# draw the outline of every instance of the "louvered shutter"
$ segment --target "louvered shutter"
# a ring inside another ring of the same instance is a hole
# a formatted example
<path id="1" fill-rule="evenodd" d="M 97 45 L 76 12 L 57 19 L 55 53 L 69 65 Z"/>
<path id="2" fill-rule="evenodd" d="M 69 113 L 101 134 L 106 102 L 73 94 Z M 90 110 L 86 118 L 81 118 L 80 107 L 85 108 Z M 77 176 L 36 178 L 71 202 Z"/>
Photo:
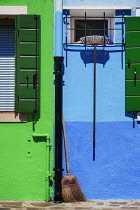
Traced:
<path id="1" fill-rule="evenodd" d="M 15 112 L 20 113 L 34 113 L 39 112 L 40 103 L 39 102 L 39 89 L 40 67 L 40 16 L 32 15 L 20 15 L 16 16 L 16 78 L 15 99 Z"/>
<path id="2" fill-rule="evenodd" d="M 15 38 L 14 36 L 15 32 L 14 25 L 0 25 L 0 111 L 14 111 L 14 98 L 15 80 Z"/>
<path id="3" fill-rule="evenodd" d="M 125 105 L 126 111 L 140 111 L 140 17 L 127 17 L 126 20 L 126 43 L 125 62 Z"/>

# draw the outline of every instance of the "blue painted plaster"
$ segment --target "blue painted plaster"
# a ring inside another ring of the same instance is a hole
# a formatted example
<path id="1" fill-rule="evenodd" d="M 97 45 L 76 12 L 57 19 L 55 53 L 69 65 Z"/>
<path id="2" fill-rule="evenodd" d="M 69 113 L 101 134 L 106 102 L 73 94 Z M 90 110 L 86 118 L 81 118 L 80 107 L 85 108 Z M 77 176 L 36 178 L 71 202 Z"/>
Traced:
<path id="1" fill-rule="evenodd" d="M 97 121 L 125 121 L 129 120 L 125 115 L 125 100 L 124 96 L 125 84 L 124 51 L 121 45 L 117 47 L 113 46 L 111 47 L 97 47 L 97 62 L 96 66 L 97 74 Z M 64 106 L 66 117 L 66 121 L 92 121 L 93 117 L 93 97 L 94 99 L 93 90 L 93 71 L 94 73 L 93 64 L 93 47 L 88 47 L 86 51 L 84 47 L 72 47 L 68 47 L 68 66 L 65 70 L 64 81 L 65 81 L 64 92 Z"/>
<path id="2" fill-rule="evenodd" d="M 102 6 L 102 7 L 106 6 L 110 7 L 108 6 L 131 6 L 133 9 L 135 6 L 139 6 L 139 0 L 132 0 L 134 1 L 126 0 L 112 0 L 114 1 L 110 0 L 97 0 L 99 1 L 95 0 L 97 1 L 89 0 L 63 0 L 63 5 L 66 6 L 76 6 L 81 7 L 82 5 L 82 7 L 86 6 L 84 7 L 97 6 Z"/>
<path id="3" fill-rule="evenodd" d="M 68 122 L 66 123 L 69 153 L 71 173 L 77 177 L 81 187 L 83 191 L 88 199 L 140 199 L 140 171 L 139 167 L 140 163 L 140 128 L 138 124 L 133 128 L 133 122 L 101 122 L 97 123 L 97 135 L 95 153 L 95 161 L 93 161 L 92 133 L 92 127 L 93 127 L 91 122 Z M 65 162 L 64 165 L 65 168 Z"/>
<path id="4" fill-rule="evenodd" d="M 64 65 L 65 69 L 64 80 L 65 84 L 64 89 L 64 97 L 63 104 L 66 124 L 71 173 L 77 177 L 80 183 L 82 189 L 88 199 L 140 199 L 140 172 L 139 168 L 140 162 L 140 124 L 133 120 L 133 112 L 125 112 L 125 48 L 120 45 L 104 46 L 106 47 L 98 46 L 97 49 L 96 65 L 97 77 L 97 114 L 96 118 L 97 122 L 97 126 L 96 147 L 94 152 L 93 147 L 93 97 L 93 73 L 94 71 L 93 66 L 94 60 L 93 51 L 93 47 L 90 46 L 86 47 L 82 46 L 64 45 L 63 56 L 64 54 Z M 64 6 L 89 6 L 87 7 L 94 6 L 132 6 L 131 14 L 130 11 L 124 11 L 126 16 L 135 16 L 136 7 L 139 6 L 139 1 L 121 0 L 108 1 L 100 0 L 96 1 L 88 0 L 64 0 Z M 115 39 L 118 43 L 122 41 L 122 31 L 115 31 Z M 120 19 L 115 19 L 115 28 L 121 28 L 122 24 Z M 122 11 L 117 11 L 115 15 L 121 16 Z M 65 23 L 64 28 L 63 40 L 65 43 Z M 65 159 L 63 158 L 63 164 L 65 169 Z M 93 160 L 94 153 L 95 151 L 95 160 Z M 64 176 L 66 172 L 64 171 Z"/>

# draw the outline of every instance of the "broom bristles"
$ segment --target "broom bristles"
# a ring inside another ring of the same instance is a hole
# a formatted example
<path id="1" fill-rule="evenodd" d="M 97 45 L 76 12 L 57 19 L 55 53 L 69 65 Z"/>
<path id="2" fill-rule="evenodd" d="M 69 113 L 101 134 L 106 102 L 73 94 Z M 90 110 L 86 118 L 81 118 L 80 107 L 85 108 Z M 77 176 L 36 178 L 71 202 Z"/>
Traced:
<path id="1" fill-rule="evenodd" d="M 61 182 L 62 184 L 62 196 L 64 201 L 67 202 L 74 202 L 87 201 L 81 189 L 77 179 L 75 176 L 71 175 L 66 175 L 68 176 L 63 177 Z"/>

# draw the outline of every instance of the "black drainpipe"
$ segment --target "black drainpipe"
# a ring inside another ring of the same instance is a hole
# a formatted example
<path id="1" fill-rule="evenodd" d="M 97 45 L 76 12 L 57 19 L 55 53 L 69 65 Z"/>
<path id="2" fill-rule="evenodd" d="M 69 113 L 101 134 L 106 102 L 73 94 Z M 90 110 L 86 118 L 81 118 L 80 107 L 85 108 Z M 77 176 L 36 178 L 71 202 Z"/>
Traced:
<path id="1" fill-rule="evenodd" d="M 62 168 L 62 113 L 63 95 L 63 73 L 64 75 L 63 66 L 63 61 L 64 57 L 60 56 L 55 56 L 54 59 L 54 65 L 55 83 L 55 170 L 54 168 L 55 173 L 54 190 L 54 202 L 62 202 L 62 189 L 61 185 L 62 173 L 63 169 Z"/>

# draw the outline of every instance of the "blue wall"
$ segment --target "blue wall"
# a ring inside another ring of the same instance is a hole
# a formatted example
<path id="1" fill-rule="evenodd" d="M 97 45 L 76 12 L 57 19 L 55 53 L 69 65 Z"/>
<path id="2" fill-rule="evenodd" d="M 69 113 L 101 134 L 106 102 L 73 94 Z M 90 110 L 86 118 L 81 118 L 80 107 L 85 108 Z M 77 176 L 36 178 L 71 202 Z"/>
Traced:
<path id="1" fill-rule="evenodd" d="M 64 110 L 68 143 L 71 173 L 77 177 L 80 183 L 82 189 L 88 199 L 136 199 L 140 198 L 140 142 L 140 126 L 137 122 L 133 120 L 133 113 L 125 112 L 125 50 L 122 45 L 102 46 L 97 46 L 97 62 L 96 66 L 97 72 L 97 123 L 96 146 L 95 151 L 93 148 L 93 47 L 89 46 L 85 52 L 84 46 L 75 46 L 69 45 L 66 50 L 64 45 L 64 64 L 65 70 L 64 79 L 65 83 L 64 90 Z M 139 0 L 134 0 L 132 6 L 132 1 L 128 0 L 122 1 L 117 0 L 111 1 L 107 1 L 101 0 L 93 5 L 93 1 L 80 0 L 72 1 L 64 0 L 64 6 L 78 6 L 82 5 L 89 6 L 131 6 L 132 8 L 131 15 L 135 15 L 135 7 L 139 5 Z M 121 41 L 121 33 L 116 31 L 116 41 Z M 121 27 L 121 24 L 117 18 L 115 27 Z M 119 10 L 115 15 L 120 15 Z M 67 68 L 66 65 L 66 54 L 67 56 Z M 64 159 L 64 169 L 65 167 L 65 157 Z M 67 173 L 64 170 L 64 175 Z M 64 31 L 64 38 L 65 36 L 65 29 Z M 93 158 L 95 154 L 95 159 Z"/>
<path id="2" fill-rule="evenodd" d="M 89 6 L 87 7 L 94 6 L 92 7 L 97 6 L 105 7 L 108 6 L 130 6 L 134 9 L 137 6 L 139 6 L 139 0 L 122 0 L 124 1 L 120 0 L 100 0 L 96 1 L 90 0 L 63 0 L 63 5 L 66 6 L 75 6 L 82 7 L 80 6 L 84 7 L 85 5 L 85 7 Z"/>

